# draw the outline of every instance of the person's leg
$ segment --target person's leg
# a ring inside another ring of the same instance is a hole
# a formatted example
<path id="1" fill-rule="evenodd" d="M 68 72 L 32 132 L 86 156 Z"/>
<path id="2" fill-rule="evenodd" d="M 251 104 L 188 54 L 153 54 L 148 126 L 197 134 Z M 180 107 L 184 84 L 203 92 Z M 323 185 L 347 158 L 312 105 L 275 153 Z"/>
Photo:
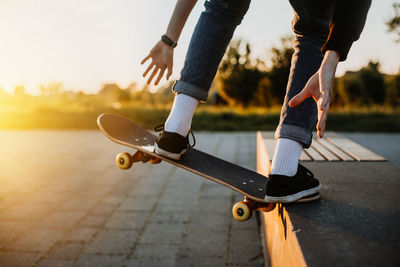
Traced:
<path id="1" fill-rule="evenodd" d="M 317 108 L 313 99 L 308 99 L 297 107 L 291 109 L 288 105 L 289 100 L 301 91 L 311 76 L 319 69 L 323 56 L 320 51 L 321 48 L 326 39 L 329 32 L 329 24 L 333 9 L 334 1 L 303 0 L 292 0 L 290 1 L 295 12 L 295 18 L 293 21 L 293 30 L 296 36 L 294 43 L 294 53 L 292 57 L 291 68 L 284 101 L 281 112 L 281 119 L 274 136 L 278 139 L 272 163 L 270 178 L 271 182 L 275 181 L 284 180 L 288 177 L 298 178 L 307 174 L 303 167 L 299 169 L 298 164 L 302 148 L 306 148 L 310 146 L 312 139 L 312 133 L 315 127 L 317 120 Z M 286 192 L 270 192 L 270 195 L 274 195 L 278 198 L 271 197 L 270 200 L 283 201 L 292 201 L 296 198 L 303 197 L 316 192 L 320 187 L 319 182 L 315 179 L 308 179 L 310 181 L 309 185 L 299 187 L 297 183 L 294 183 L 294 188 Z M 285 186 L 276 186 L 272 191 L 280 190 Z M 287 198 L 285 197 L 293 193 L 295 196 Z M 308 183 L 306 178 L 303 182 Z"/>
<path id="2" fill-rule="evenodd" d="M 198 102 L 207 100 L 209 90 L 218 68 L 220 62 L 233 35 L 236 28 L 241 22 L 249 7 L 250 0 L 212 0 L 204 2 L 205 8 L 200 17 L 193 33 L 186 56 L 184 66 L 181 72 L 181 76 L 174 86 L 173 89 L 176 94 L 171 112 L 165 124 L 164 131 L 178 134 L 183 137 L 187 136 L 190 129 L 192 118 L 197 106 Z M 170 148 L 167 144 L 174 141 L 156 142 L 156 153 L 179 159 L 181 155 L 186 149 Z M 172 139 L 180 137 L 175 135 Z"/>

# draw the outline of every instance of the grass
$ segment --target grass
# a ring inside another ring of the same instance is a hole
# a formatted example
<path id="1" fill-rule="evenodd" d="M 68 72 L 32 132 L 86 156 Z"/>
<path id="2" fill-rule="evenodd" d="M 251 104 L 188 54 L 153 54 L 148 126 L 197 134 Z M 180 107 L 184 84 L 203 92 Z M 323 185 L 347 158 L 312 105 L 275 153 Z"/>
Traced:
<path id="1" fill-rule="evenodd" d="M 166 121 L 171 104 L 149 104 L 145 101 L 140 101 L 125 103 L 111 103 L 105 99 L 94 95 L 69 96 L 37 97 L 33 96 L 17 97 L 0 97 L 0 129 L 97 129 L 96 119 L 102 113 L 117 113 L 128 117 L 149 130 Z M 246 109 L 227 107 L 220 107 L 205 105 L 200 105 L 193 119 L 192 130 L 217 131 L 239 131 L 274 130 L 279 123 L 280 107 L 270 108 L 250 108 Z M 375 106 L 366 108 L 340 109 L 332 110 L 329 115 L 327 125 L 327 130 L 335 131 L 366 132 L 400 132 L 400 109 L 391 109 L 381 106 Z"/>
<path id="2" fill-rule="evenodd" d="M 60 109 L 60 106 L 56 104 L 50 105 L 35 105 L 31 106 L 27 105 L 23 108 L 5 108 L 4 105 L 0 111 L 0 129 L 97 129 L 96 119 L 101 113 L 106 112 L 117 113 L 128 117 L 136 122 L 146 128 L 151 129 L 155 126 L 164 122 L 168 115 L 169 110 L 169 106 L 134 105 L 114 106 L 97 106 L 89 105 L 84 108 L 69 107 Z M 279 122 L 279 108 L 269 109 L 259 109 L 255 108 L 245 109 L 219 108 L 207 106 L 203 106 L 198 109 L 194 117 L 192 125 L 192 129 L 197 131 L 201 130 L 212 131 L 241 131 L 274 130 Z M 364 109 L 356 110 L 339 110 L 330 112 L 327 125 L 327 130 L 333 131 L 366 132 L 400 132 L 400 111 L 388 111 L 377 109 L 368 110 Z"/>

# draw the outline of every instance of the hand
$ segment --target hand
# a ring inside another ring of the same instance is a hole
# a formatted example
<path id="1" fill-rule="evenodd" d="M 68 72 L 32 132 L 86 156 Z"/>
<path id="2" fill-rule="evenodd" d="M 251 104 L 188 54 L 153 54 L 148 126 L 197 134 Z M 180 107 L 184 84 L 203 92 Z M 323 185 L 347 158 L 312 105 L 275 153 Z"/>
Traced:
<path id="1" fill-rule="evenodd" d="M 335 75 L 336 69 L 339 59 L 339 54 L 334 51 L 330 50 L 325 53 L 324 58 L 319 70 L 310 78 L 305 86 L 301 92 L 292 98 L 289 102 L 289 107 L 295 107 L 302 103 L 306 98 L 312 97 L 316 101 L 318 108 L 318 120 L 316 128 L 318 132 L 318 136 L 321 138 L 323 137 L 326 125 L 326 122 L 330 105 L 333 86 L 333 82 Z"/>
<path id="2" fill-rule="evenodd" d="M 154 83 L 154 85 L 158 85 L 159 82 L 163 76 L 166 69 L 168 70 L 166 77 L 167 81 L 172 74 L 173 58 L 173 48 L 169 46 L 160 40 L 152 49 L 147 57 L 142 60 L 141 64 L 143 64 L 151 58 L 151 63 L 143 74 L 143 77 L 147 77 L 146 76 L 152 68 L 153 70 L 150 76 L 147 81 L 147 84 L 150 84 L 155 75 L 158 73 L 158 77 Z"/>

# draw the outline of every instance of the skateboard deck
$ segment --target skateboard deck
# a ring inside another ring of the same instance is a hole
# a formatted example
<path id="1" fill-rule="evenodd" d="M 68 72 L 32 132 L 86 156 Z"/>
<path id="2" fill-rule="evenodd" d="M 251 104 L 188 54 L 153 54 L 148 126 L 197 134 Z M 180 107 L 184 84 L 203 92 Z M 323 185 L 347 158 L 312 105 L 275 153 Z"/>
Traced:
<path id="1" fill-rule="evenodd" d="M 154 153 L 154 146 L 157 136 L 146 130 L 132 121 L 122 116 L 114 114 L 103 114 L 98 117 L 97 122 L 100 129 L 106 136 L 114 142 L 138 150 L 134 155 L 125 152 L 117 155 L 116 160 L 117 165 L 122 169 L 129 169 L 134 162 L 140 161 L 145 162 L 158 163 L 162 160 L 213 181 L 231 189 L 245 196 L 245 200 L 241 202 L 236 203 L 232 210 L 234 218 L 240 221 L 244 221 L 250 218 L 253 210 L 258 210 L 269 211 L 275 208 L 275 203 L 268 203 L 264 200 L 267 181 L 267 177 L 253 171 L 229 162 L 193 148 L 188 149 L 186 153 L 182 156 L 180 160 L 175 160 L 164 157 Z"/>

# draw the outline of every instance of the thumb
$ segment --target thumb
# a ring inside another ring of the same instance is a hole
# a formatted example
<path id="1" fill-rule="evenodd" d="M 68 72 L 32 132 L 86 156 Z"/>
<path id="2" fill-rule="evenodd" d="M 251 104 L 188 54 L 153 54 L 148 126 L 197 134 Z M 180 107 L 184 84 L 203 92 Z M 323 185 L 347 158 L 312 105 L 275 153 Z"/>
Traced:
<path id="1" fill-rule="evenodd" d="M 298 94 L 293 97 L 289 102 L 289 107 L 293 108 L 299 105 L 306 99 L 310 97 L 311 95 L 307 86 L 306 84 L 306 87 Z"/>
<path id="2" fill-rule="evenodd" d="M 305 86 L 301 92 L 293 97 L 289 102 L 289 107 L 295 107 L 302 103 L 304 100 L 312 96 L 312 91 L 313 87 L 318 86 L 319 78 L 318 72 L 317 72 L 308 80 Z"/>

